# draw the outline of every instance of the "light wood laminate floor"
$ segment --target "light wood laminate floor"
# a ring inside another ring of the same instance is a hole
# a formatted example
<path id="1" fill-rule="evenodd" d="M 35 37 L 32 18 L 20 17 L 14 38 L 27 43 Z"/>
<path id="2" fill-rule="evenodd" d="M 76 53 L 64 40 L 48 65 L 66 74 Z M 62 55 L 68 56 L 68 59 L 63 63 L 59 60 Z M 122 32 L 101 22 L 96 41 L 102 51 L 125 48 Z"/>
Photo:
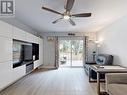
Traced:
<path id="1" fill-rule="evenodd" d="M 87 77 L 83 68 L 59 68 L 61 69 L 53 70 L 46 70 L 42 69 L 34 71 L 34 72 L 26 76 L 0 93 L 0 95 L 97 95 L 96 92 L 96 83 L 89 83 L 88 81 L 88 77 Z"/>

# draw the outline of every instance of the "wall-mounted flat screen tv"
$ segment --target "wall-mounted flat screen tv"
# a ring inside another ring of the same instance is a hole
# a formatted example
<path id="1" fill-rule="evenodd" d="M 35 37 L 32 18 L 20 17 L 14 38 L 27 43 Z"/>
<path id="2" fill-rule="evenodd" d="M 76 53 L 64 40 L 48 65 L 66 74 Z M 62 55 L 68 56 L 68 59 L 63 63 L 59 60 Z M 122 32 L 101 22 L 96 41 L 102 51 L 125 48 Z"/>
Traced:
<path id="1" fill-rule="evenodd" d="M 13 40 L 13 68 L 20 66 L 24 64 L 28 64 L 26 62 L 34 60 L 33 59 L 33 57 L 32 52 L 33 54 L 32 49 L 32 43 L 22 42 L 24 41 Z"/>

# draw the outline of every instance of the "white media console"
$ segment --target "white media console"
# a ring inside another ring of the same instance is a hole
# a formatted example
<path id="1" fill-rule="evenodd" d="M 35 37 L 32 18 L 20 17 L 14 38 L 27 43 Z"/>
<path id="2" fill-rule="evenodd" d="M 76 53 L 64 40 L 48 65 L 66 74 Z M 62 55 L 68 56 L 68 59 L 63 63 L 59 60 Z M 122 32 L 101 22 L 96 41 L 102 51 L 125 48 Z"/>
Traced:
<path id="1" fill-rule="evenodd" d="M 35 35 L 29 33 L 18 28 L 1 21 L 0 22 L 0 90 L 4 89 L 5 88 L 16 81 L 22 77 L 26 75 L 26 65 L 23 65 L 16 68 L 13 68 L 13 51 L 12 53 L 13 45 L 13 39 L 14 39 L 18 40 L 32 43 L 36 43 L 39 44 L 39 58 L 40 56 L 39 60 L 35 61 L 34 62 L 34 69 L 35 69 L 41 65 L 43 64 L 43 39 L 40 38 L 35 36 Z"/>

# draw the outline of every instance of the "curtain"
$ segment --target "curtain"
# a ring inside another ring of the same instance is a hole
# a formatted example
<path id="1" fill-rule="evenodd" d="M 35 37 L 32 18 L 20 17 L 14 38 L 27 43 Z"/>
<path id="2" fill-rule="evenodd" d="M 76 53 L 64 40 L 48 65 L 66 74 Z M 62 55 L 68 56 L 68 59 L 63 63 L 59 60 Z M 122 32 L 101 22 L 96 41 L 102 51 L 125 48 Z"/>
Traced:
<path id="1" fill-rule="evenodd" d="M 58 36 L 56 36 L 55 39 L 55 68 L 58 68 L 59 66 L 59 49 L 58 40 Z"/>
<path id="2" fill-rule="evenodd" d="M 88 60 L 88 36 L 85 36 L 84 39 L 84 62 L 85 64 Z"/>

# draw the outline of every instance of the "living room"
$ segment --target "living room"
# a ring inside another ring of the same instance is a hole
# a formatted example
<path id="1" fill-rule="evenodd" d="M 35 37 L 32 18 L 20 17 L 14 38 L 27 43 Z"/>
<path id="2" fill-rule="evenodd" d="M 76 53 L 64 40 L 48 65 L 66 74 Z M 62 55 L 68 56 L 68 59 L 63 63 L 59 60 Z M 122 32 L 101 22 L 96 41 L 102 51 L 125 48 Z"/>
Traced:
<path id="1" fill-rule="evenodd" d="M 127 65 L 126 50 L 127 46 L 126 43 L 127 39 L 126 35 L 127 27 L 127 13 L 126 8 L 127 0 L 61 0 L 41 0 L 37 1 L 33 0 L 0 0 L 0 45 L 1 43 L 0 50 L 1 54 L 0 55 L 0 95 L 30 95 L 28 94 L 37 95 L 91 95 L 126 95 L 127 83 Z"/>

